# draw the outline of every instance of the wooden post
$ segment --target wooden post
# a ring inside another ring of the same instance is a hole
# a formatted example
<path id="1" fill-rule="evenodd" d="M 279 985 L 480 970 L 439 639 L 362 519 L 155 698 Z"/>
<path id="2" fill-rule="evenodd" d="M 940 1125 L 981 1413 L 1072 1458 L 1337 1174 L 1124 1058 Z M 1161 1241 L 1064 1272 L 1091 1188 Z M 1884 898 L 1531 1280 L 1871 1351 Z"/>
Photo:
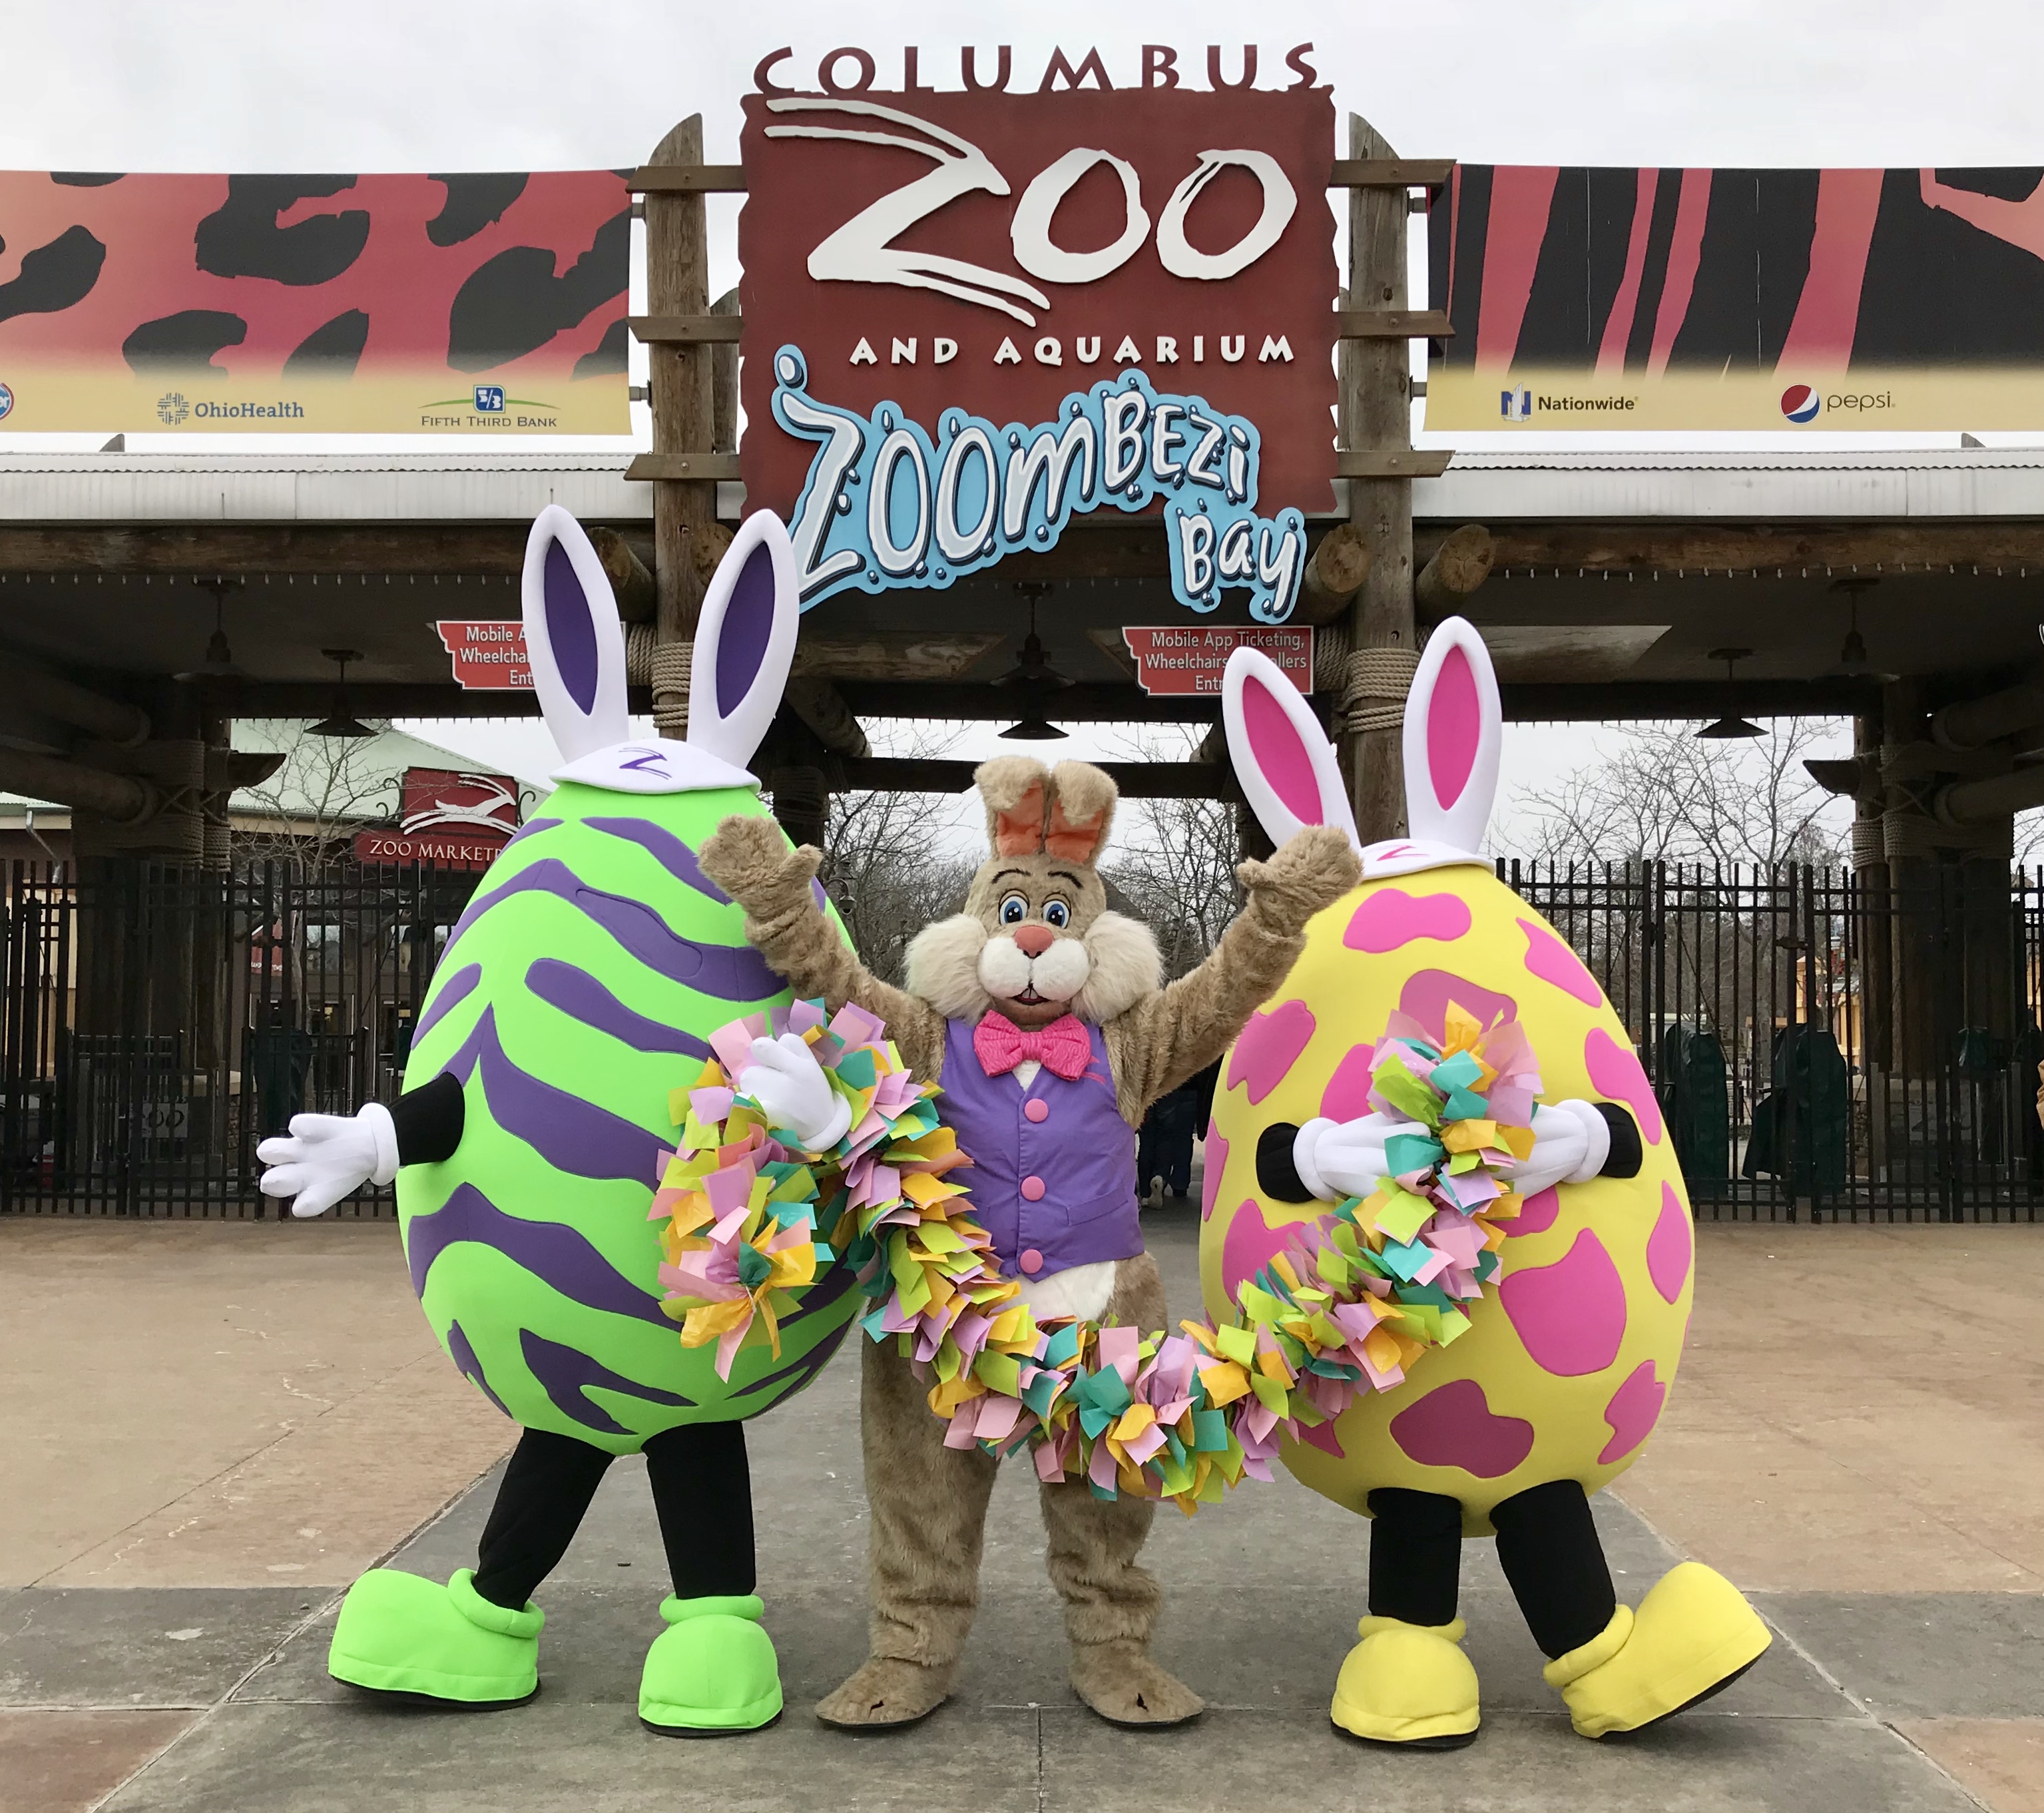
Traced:
<path id="1" fill-rule="evenodd" d="M 656 632 L 651 675 L 656 728 L 661 735 L 678 738 L 686 733 L 689 655 L 708 576 L 697 555 L 697 545 L 716 523 L 715 480 L 659 479 L 654 481 Z M 645 198 L 648 313 L 655 317 L 703 315 L 709 309 L 705 201 L 700 191 L 648 193 Z M 709 452 L 713 448 L 713 351 L 707 344 L 660 342 L 649 347 L 649 392 L 654 453 L 670 455 Z M 702 117 L 694 114 L 671 129 L 649 160 L 656 167 L 701 164 L 703 161 Z"/>
<path id="2" fill-rule="evenodd" d="M 1466 524 L 1448 535 L 1414 581 L 1415 610 L 1425 614 L 1430 622 L 1458 613 L 1468 597 L 1488 578 L 1494 560 L 1495 544 L 1489 531 L 1481 524 Z"/>
<path id="3" fill-rule="evenodd" d="M 1358 831 L 1365 844 L 1396 836 L 1405 831 L 1401 739 L 1403 700 L 1417 661 L 1412 590 L 1410 480 L 1406 478 L 1349 479 L 1350 519 L 1362 532 L 1370 556 L 1368 570 L 1350 607 L 1351 654 L 1338 708 L 1343 732 L 1338 743 L 1350 780 Z M 1408 342 L 1402 337 L 1341 341 L 1339 439 L 1343 451 L 1408 449 L 1410 443 Z M 1401 309 L 1405 306 L 1408 198 L 1402 187 L 1358 187 L 1349 191 L 1350 271 L 1345 308 L 1366 310 Z M 1389 158 L 1394 155 L 1387 142 L 1361 116 L 1349 117 L 1350 158 Z"/>

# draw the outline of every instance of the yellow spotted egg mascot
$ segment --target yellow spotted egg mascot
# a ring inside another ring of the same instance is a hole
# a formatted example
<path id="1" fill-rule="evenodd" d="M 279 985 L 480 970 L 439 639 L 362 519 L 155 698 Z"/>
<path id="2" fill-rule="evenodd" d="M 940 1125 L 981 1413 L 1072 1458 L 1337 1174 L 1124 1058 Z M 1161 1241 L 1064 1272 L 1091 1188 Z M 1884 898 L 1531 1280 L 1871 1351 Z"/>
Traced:
<path id="1" fill-rule="evenodd" d="M 1331 1239 L 1362 1258 L 1370 1291 L 1369 1390 L 1283 1450 L 1284 1464 L 1308 1488 L 1373 1519 L 1368 1610 L 1334 1689 L 1332 1721 L 1359 1738 L 1441 1749 L 1473 1742 L 1480 1723 L 1478 1684 L 1457 1611 L 1461 1542 L 1494 1534 L 1502 1568 L 1580 1734 L 1634 1731 L 1719 1692 L 1767 1649 L 1768 1631 L 1729 1581 L 1696 1562 L 1676 1566 L 1634 1608 L 1618 1604 L 1588 1501 L 1637 1457 L 1673 1383 L 1692 1304 L 1692 1227 L 1681 1177 L 1653 1093 L 1618 1016 L 1577 955 L 1477 855 L 1496 788 L 1502 717 L 1489 653 L 1472 625 L 1454 619 L 1431 634 L 1406 710 L 1403 742 L 1410 835 L 1366 848 L 1361 887 L 1309 923 L 1305 953 L 1226 1059 L 1208 1144 L 1201 1265 L 1208 1310 L 1225 1316 L 1243 1289 L 1293 1294 L 1306 1271 L 1288 1257 Z M 1302 698 L 1268 659 L 1245 648 L 1231 657 L 1223 693 L 1229 751 L 1244 794 L 1274 839 L 1317 823 L 1356 832 L 1331 747 Z"/>

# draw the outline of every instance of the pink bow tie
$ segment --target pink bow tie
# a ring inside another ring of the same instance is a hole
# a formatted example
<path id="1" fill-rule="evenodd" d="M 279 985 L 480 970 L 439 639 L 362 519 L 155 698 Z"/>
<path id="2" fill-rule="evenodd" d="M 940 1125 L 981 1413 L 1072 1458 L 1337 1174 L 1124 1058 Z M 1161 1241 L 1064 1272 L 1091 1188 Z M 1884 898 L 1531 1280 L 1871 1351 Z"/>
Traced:
<path id="1" fill-rule="evenodd" d="M 973 1047 L 986 1074 L 991 1077 L 1009 1074 L 1025 1060 L 1036 1060 L 1065 1080 L 1075 1080 L 1085 1072 L 1092 1057 L 1090 1042 L 1084 1025 L 1069 1012 L 1041 1029 L 1021 1028 L 998 1012 L 989 1012 L 974 1027 Z"/>

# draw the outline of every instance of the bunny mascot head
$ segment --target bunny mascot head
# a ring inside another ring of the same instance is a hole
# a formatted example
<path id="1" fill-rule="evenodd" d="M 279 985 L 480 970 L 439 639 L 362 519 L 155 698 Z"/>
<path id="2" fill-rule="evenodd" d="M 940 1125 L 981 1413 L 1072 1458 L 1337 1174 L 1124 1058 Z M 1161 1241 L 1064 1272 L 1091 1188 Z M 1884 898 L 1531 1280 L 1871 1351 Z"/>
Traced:
<path id="1" fill-rule="evenodd" d="M 1619 1020 L 1584 963 L 1478 855 L 1497 780 L 1502 713 L 1487 650 L 1473 627 L 1457 618 L 1432 632 L 1406 708 L 1403 737 L 1409 835 L 1363 849 L 1362 887 L 1312 921 L 1303 956 L 1233 1048 L 1217 1093 L 1206 1161 L 1201 1272 L 1208 1304 L 1217 1312 L 1306 1223 L 1353 1198 L 1368 1226 L 1387 1178 L 1437 1180 L 1451 1161 L 1431 1128 L 1386 1109 L 1373 1083 L 1393 1035 L 1420 1072 L 1496 1028 L 1538 1068 L 1508 1078 L 1524 1147 L 1506 1166 L 1489 1253 L 1479 1254 L 1481 1301 L 1434 1293 L 1455 1316 L 1451 1343 L 1404 1350 L 1391 1379 L 1285 1454 L 1289 1469 L 1312 1489 L 1373 1519 L 1369 1610 L 1331 1703 L 1336 1725 L 1375 1741 L 1439 1747 L 1471 1741 L 1479 1725 L 1477 1680 L 1458 1645 L 1458 1552 L 1461 1537 L 1496 1534 L 1502 1565 L 1579 1732 L 1591 1737 L 1639 1728 L 1727 1685 L 1767 1647 L 1767 1631 L 1728 1581 L 1693 1562 L 1675 1568 L 1635 1609 L 1617 1604 L 1587 1500 L 1635 1458 L 1660 1412 L 1679 1359 L 1691 1303 L 1692 1225 L 1682 1181 L 1654 1097 Z M 1231 757 L 1244 793 L 1274 839 L 1319 824 L 1356 833 L 1331 747 L 1292 684 L 1261 654 L 1236 651 L 1225 675 L 1223 709 Z M 1477 1120 L 1485 1143 L 1503 1145 L 1496 1122 Z M 1431 1268 L 1400 1299 L 1424 1300 Z M 1411 1236 L 1371 1231 L 1377 1250 Z"/>
<path id="2" fill-rule="evenodd" d="M 400 1100 L 346 1120 L 301 1116 L 288 1139 L 265 1143 L 265 1189 L 312 1215 L 367 1179 L 394 1183 L 411 1277 L 436 1334 L 460 1371 L 524 1430 L 474 1569 L 441 1586 L 409 1574 L 375 1569 L 350 1589 L 332 1646 L 332 1673 L 358 1686 L 465 1704 L 513 1702 L 535 1692 L 540 1614 L 527 1600 L 564 1552 L 610 1458 L 644 1451 L 675 1583 L 643 1673 L 640 1715 L 654 1729 L 697 1735 L 756 1728 L 778 1716 L 782 1698 L 773 1646 L 759 1622 L 743 1423 L 809 1382 L 841 1340 L 858 1298 L 843 1263 L 818 1275 L 780 1324 L 780 1352 L 746 1347 L 724 1377 L 710 1346 L 685 1350 L 662 1304 L 660 1228 L 648 1218 L 663 1150 L 677 1139 L 670 1095 L 698 1074 L 717 1028 L 791 997 L 743 935 L 743 914 L 701 872 L 695 850 L 717 824 L 739 814 L 786 848 L 745 766 L 773 716 L 790 665 L 797 611 L 793 557 L 782 524 L 763 511 L 743 523 L 708 590 L 693 655 L 694 686 L 686 741 L 629 736 L 623 632 L 597 553 L 571 516 L 551 506 L 532 524 L 524 574 L 524 628 L 535 689 L 563 760 L 555 793 L 498 857 L 449 938 L 421 1011 Z"/>
<path id="3" fill-rule="evenodd" d="M 849 1001 L 884 1018 L 916 1075 L 942 1085 L 936 1107 L 974 1163 L 959 1174 L 1005 1273 L 1017 1280 L 1035 1316 L 1166 1327 L 1162 1280 L 1143 1244 L 1136 1193 L 1135 1134 L 1151 1104 L 1213 1062 L 1297 957 L 1307 919 L 1354 884 L 1356 860 L 1339 832 L 1304 831 L 1266 862 L 1243 866 L 1248 903 L 1205 965 L 1164 987 L 1155 943 L 1145 927 L 1108 909 L 1098 864 L 1112 827 L 1116 789 L 1100 768 L 1009 756 L 984 764 L 976 775 L 989 847 L 961 912 L 924 929 L 909 952 L 905 990 L 882 983 L 861 967 L 813 905 L 814 850 L 793 854 L 757 819 L 734 819 L 703 849 L 704 869 L 746 908 L 747 931 L 776 970 L 832 1008 Z M 857 1729 L 905 1723 L 932 1711 L 948 1693 L 975 1603 L 984 1519 L 997 1462 L 974 1445 L 952 1446 L 927 1401 L 931 1387 L 889 1339 L 866 1346 L 863 1419 L 871 1534 L 872 1654 L 817 1710 L 825 1722 Z M 1156 1502 L 1062 1477 L 1040 1488 L 1052 1579 L 1066 1600 L 1072 1684 L 1093 1711 L 1118 1723 L 1161 1726 L 1193 1717 L 1201 1702 L 1147 1654 L 1161 1596 L 1137 1560 Z"/>

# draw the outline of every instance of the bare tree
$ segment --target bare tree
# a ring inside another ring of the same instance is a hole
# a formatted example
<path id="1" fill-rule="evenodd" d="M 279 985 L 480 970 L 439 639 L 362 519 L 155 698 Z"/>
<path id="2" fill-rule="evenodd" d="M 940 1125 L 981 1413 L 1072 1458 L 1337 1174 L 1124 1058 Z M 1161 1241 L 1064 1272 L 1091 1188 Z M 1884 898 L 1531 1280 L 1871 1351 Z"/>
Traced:
<path id="1" fill-rule="evenodd" d="M 332 738 L 313 734 L 307 728 L 287 744 L 284 762 L 267 782 L 246 789 L 234 809 L 230 840 L 231 859 L 236 868 L 270 862 L 288 862 L 308 877 L 353 862 L 352 839 L 357 828 L 392 819 L 398 806 L 399 777 L 376 759 L 377 738 Z"/>
<path id="2" fill-rule="evenodd" d="M 1128 912 L 1147 923 L 1157 939 L 1167 977 L 1174 978 L 1195 968 L 1210 953 L 1243 903 L 1235 873 L 1239 851 L 1235 809 L 1230 802 L 1211 799 L 1151 799 L 1124 803 L 1113 855 L 1102 877 L 1120 896 Z M 1197 727 L 1170 727 L 1141 737 L 1131 752 L 1133 758 L 1156 762 L 1193 761 L 1202 732 Z"/>
<path id="3" fill-rule="evenodd" d="M 1831 799 L 1808 777 L 1803 759 L 1836 737 L 1836 726 L 1825 720 L 1784 720 L 1765 737 L 1735 740 L 1700 739 L 1686 724 L 1650 724 L 1625 732 L 1623 743 L 1595 762 L 1523 795 L 1523 809 L 1537 824 L 1528 847 L 1518 852 L 1546 864 L 1624 859 L 1759 864 L 1834 862 L 1842 854 L 1837 828 L 1826 818 Z"/>
<path id="4" fill-rule="evenodd" d="M 944 845 L 947 816 L 941 794 L 855 790 L 832 795 L 820 878 L 843 919 L 862 958 L 875 975 L 898 983 L 907 945 L 924 926 L 960 908 L 976 863 Z M 947 755 L 956 739 L 950 733 L 924 726 L 898 739 L 893 754 L 927 759 Z"/>

